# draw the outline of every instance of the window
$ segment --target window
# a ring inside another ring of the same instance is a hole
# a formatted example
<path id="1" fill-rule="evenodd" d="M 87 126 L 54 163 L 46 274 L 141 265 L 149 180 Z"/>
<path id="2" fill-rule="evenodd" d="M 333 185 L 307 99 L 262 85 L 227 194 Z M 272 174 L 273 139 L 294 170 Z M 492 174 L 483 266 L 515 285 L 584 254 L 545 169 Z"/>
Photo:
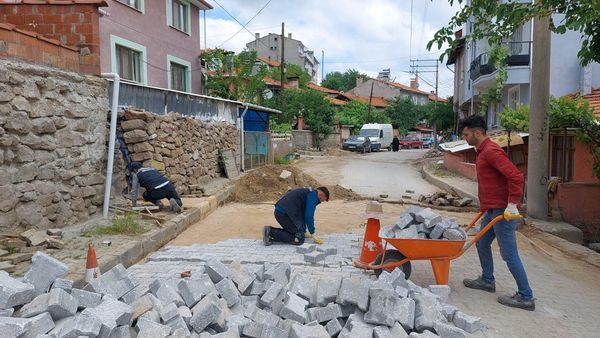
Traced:
<path id="1" fill-rule="evenodd" d="M 168 25 L 169 25 L 181 31 L 190 34 L 190 6 L 189 1 L 185 0 L 167 0 L 167 15 Z"/>
<path id="2" fill-rule="evenodd" d="M 128 6 L 136 9 L 143 12 L 144 10 L 144 0 L 116 0 L 119 2 Z"/>
<path id="3" fill-rule="evenodd" d="M 131 41 L 112 35 L 110 36 L 111 46 L 111 67 L 113 72 L 118 73 L 121 78 L 132 81 L 147 84 L 146 70 L 147 70 L 146 64 L 147 60 L 146 47 Z"/>
<path id="4" fill-rule="evenodd" d="M 550 153 L 551 151 L 550 172 L 550 176 L 560 177 L 563 182 L 568 182 L 572 180 L 574 171 L 575 140 L 575 136 L 571 131 L 565 134 L 562 130 L 555 133 L 551 133 L 550 138 L 551 144 Z"/>
<path id="5" fill-rule="evenodd" d="M 168 70 L 168 88 L 180 91 L 187 92 L 191 92 L 191 63 L 189 62 L 167 54 Z"/>
<path id="6" fill-rule="evenodd" d="M 117 45 L 116 48 L 116 56 L 118 69 L 118 73 L 121 78 L 137 82 L 141 82 L 141 53 L 139 52 L 123 46 Z"/>
<path id="7" fill-rule="evenodd" d="M 514 87 L 510 88 L 508 92 L 508 106 L 512 109 L 516 109 L 519 105 L 520 107 L 520 89 L 519 85 Z"/>

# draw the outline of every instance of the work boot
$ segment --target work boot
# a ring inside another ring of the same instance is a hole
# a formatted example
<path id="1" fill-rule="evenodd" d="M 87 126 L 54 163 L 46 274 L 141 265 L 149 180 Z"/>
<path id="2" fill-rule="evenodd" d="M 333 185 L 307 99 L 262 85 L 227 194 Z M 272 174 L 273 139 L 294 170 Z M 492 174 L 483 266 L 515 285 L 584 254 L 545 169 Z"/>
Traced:
<path id="1" fill-rule="evenodd" d="M 495 284 L 495 282 L 490 282 L 492 283 L 485 281 L 481 276 L 476 279 L 465 279 L 464 278 L 463 283 L 467 288 L 478 289 L 493 293 L 496 291 Z"/>
<path id="2" fill-rule="evenodd" d="M 263 243 L 265 246 L 269 246 L 272 245 L 272 240 L 270 235 L 270 231 L 271 227 L 269 226 L 264 226 L 263 231 Z"/>
<path id="3" fill-rule="evenodd" d="M 169 201 L 171 208 L 172 211 L 177 213 L 181 212 L 181 207 L 174 198 L 170 198 Z"/>
<path id="4" fill-rule="evenodd" d="M 518 308 L 530 311 L 535 311 L 535 303 L 533 299 L 529 300 L 525 300 L 518 292 L 511 296 L 501 296 L 497 299 L 499 303 L 506 306 Z"/>
<path id="5" fill-rule="evenodd" d="M 159 211 L 161 211 L 165 210 L 165 207 L 163 203 L 161 202 L 163 201 L 158 201 L 154 203 L 155 205 L 159 207 Z"/>

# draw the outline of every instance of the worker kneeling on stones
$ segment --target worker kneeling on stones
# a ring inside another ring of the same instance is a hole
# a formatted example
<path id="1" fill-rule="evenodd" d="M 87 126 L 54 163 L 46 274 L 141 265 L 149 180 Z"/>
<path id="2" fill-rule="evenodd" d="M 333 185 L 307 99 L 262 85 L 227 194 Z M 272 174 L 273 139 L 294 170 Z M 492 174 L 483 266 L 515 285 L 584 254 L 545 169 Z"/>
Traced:
<path id="1" fill-rule="evenodd" d="M 159 206 L 160 210 L 165 209 L 161 201 L 164 198 L 168 199 L 169 201 L 171 211 L 177 212 L 181 212 L 182 204 L 181 199 L 177 193 L 175 186 L 164 176 L 157 171 L 156 169 L 143 167 L 140 162 L 134 162 L 131 164 L 132 172 L 132 181 L 131 198 L 132 206 L 136 207 L 140 186 L 144 188 L 143 199 Z"/>
<path id="2" fill-rule="evenodd" d="M 325 201 L 329 201 L 329 190 L 325 187 L 319 187 L 315 189 L 311 188 L 297 188 L 286 193 L 275 205 L 274 214 L 275 218 L 282 228 L 275 228 L 268 226 L 263 227 L 263 242 L 266 246 L 270 245 L 274 242 L 289 243 L 296 245 L 300 245 L 304 243 L 306 237 L 314 237 L 315 243 L 322 245 L 323 241 L 315 235 L 314 215 L 317 205 Z M 305 235 L 307 229 L 309 234 Z"/>

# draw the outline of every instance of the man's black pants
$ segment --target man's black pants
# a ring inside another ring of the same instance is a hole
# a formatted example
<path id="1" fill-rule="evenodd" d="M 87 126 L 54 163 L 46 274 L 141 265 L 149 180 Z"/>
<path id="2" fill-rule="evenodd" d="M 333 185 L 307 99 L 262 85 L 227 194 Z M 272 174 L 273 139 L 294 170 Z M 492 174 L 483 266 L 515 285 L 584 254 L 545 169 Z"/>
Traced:
<path id="1" fill-rule="evenodd" d="M 169 182 L 166 186 L 156 189 L 150 191 L 146 190 L 143 194 L 144 200 L 151 202 L 154 204 L 158 204 L 159 201 L 164 198 L 169 199 L 173 198 L 181 208 L 182 204 L 181 198 L 179 197 L 173 184 Z"/>
<path id="2" fill-rule="evenodd" d="M 270 233 L 273 242 L 292 243 L 298 245 L 304 244 L 305 236 L 304 231 L 298 229 L 298 228 L 292 219 L 286 214 L 275 211 L 274 214 L 276 220 L 282 227 L 282 229 L 276 228 L 271 227 Z"/>

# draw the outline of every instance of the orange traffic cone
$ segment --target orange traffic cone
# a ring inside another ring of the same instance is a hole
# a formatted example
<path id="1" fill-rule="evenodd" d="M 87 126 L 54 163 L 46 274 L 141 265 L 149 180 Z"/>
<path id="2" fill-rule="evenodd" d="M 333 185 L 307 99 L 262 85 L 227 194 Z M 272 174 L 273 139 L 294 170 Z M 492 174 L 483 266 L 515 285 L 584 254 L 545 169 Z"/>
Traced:
<path id="1" fill-rule="evenodd" d="M 379 236 L 380 226 L 380 219 L 383 214 L 381 205 L 377 201 L 372 201 L 368 203 L 365 214 L 368 218 L 360 254 L 359 258 L 353 262 L 355 266 L 361 268 L 366 268 L 368 264 L 374 263 L 376 257 L 382 252 L 382 241 Z"/>
<path id="2" fill-rule="evenodd" d="M 88 246 L 87 256 L 86 269 L 86 275 L 85 280 L 87 284 L 100 276 L 100 271 L 98 265 L 98 263 L 94 246 L 91 242 Z"/>

